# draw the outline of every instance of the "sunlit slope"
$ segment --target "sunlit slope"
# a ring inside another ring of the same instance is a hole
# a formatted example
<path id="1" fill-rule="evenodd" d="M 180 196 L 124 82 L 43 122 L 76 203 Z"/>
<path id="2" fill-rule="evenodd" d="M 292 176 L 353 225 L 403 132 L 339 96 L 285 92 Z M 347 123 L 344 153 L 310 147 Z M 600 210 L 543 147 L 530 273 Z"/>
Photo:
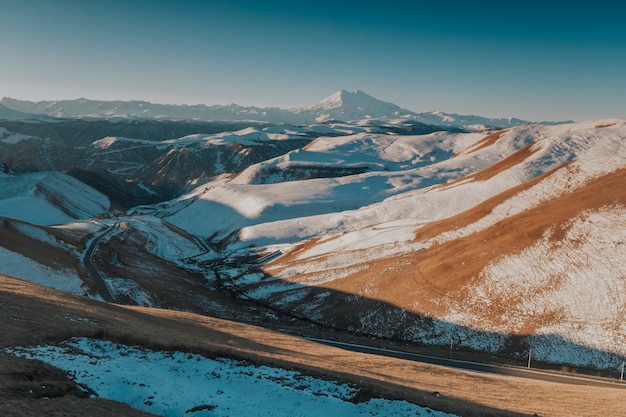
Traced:
<path id="1" fill-rule="evenodd" d="M 528 144 L 512 151 L 493 165 L 448 183 L 404 194 L 363 210 L 380 210 L 383 219 L 403 204 L 411 203 L 414 211 L 404 209 L 394 220 L 338 234 L 325 234 L 291 247 L 264 268 L 273 277 L 301 286 L 300 292 L 312 286 L 383 302 L 409 314 L 427 316 L 459 328 L 504 335 L 537 336 L 536 353 L 545 360 L 568 362 L 575 353 L 559 350 L 563 342 L 608 353 L 624 354 L 626 290 L 626 159 L 624 122 L 608 125 L 577 125 L 537 130 Z M 298 287 L 264 285 L 257 281 L 252 292 L 288 306 Z M 507 134 L 477 142 L 473 148 L 457 154 L 454 159 L 496 146 Z M 403 338 L 436 340 L 440 343 L 450 337 L 403 328 Z M 503 339 L 494 338 L 491 342 L 495 351 L 504 348 Z M 392 324 L 378 317 L 380 328 Z M 482 196 L 486 199 L 471 205 Z M 540 175 L 531 179 L 533 171 Z M 360 321 L 367 320 L 362 312 Z"/>
<path id="2" fill-rule="evenodd" d="M 624 122 L 605 128 L 596 128 L 596 122 L 558 126 L 526 125 L 489 134 L 437 132 L 425 135 L 404 136 L 363 133 L 341 137 L 320 137 L 304 148 L 251 166 L 232 179 L 216 181 L 200 188 L 170 207 L 169 221 L 191 232 L 218 241 L 228 237 L 234 245 L 259 246 L 275 243 L 286 243 L 336 232 L 347 232 L 396 221 L 418 224 L 449 217 L 471 208 L 491 197 L 530 180 L 576 158 L 610 157 L 622 144 Z"/>

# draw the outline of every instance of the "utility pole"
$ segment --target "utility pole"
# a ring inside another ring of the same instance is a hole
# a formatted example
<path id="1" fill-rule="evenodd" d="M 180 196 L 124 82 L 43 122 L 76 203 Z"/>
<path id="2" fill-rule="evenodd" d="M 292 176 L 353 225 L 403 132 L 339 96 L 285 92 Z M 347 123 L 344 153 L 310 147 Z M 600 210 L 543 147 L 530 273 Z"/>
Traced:
<path id="1" fill-rule="evenodd" d="M 450 350 L 449 355 L 450 359 L 452 357 L 453 343 L 453 337 L 451 337 L 450 340 Z"/>
<path id="2" fill-rule="evenodd" d="M 531 360 L 532 352 L 532 348 L 529 348 L 528 357 L 528 361 L 527 368 L 531 368 Z"/>

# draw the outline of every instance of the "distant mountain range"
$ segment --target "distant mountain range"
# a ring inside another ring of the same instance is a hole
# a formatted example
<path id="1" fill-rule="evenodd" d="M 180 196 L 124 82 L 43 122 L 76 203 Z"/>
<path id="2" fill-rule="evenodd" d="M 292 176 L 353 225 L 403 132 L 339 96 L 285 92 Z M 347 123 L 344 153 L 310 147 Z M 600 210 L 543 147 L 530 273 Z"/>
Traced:
<path id="1" fill-rule="evenodd" d="M 277 123 L 286 123 L 298 125 L 333 121 L 374 120 L 390 120 L 399 119 L 433 125 L 463 128 L 473 130 L 489 127 L 507 128 L 527 122 L 516 118 L 488 118 L 479 116 L 451 114 L 437 111 L 417 113 L 400 107 L 392 103 L 381 101 L 359 90 L 353 91 L 340 90 L 318 103 L 305 107 L 290 109 L 283 109 L 272 107 L 241 106 L 236 104 L 222 105 L 179 105 L 157 104 L 144 101 L 101 101 L 84 99 L 34 102 L 18 100 L 5 97 L 0 102 L 0 118 L 27 118 L 37 114 L 60 118 L 157 119 L 172 120 L 221 121 L 240 121 L 244 120 Z"/>

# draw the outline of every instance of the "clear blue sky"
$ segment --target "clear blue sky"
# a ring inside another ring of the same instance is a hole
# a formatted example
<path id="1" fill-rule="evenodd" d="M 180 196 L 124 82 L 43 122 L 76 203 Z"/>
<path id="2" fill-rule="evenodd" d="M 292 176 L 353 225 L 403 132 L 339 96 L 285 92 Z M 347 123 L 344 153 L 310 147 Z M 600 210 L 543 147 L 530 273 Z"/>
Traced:
<path id="1" fill-rule="evenodd" d="M 511 2 L 451 1 L 264 1 L 2 0 L 0 10 L 0 96 L 31 100 L 86 98 L 112 100 L 140 99 L 160 103 L 259 105 L 287 108 L 310 105 L 340 89 L 359 90 L 414 111 L 442 110 L 447 112 L 498 117 L 514 116 L 529 120 L 579 120 L 626 116 L 626 7 L 599 0 L 594 2 L 528 1 Z"/>

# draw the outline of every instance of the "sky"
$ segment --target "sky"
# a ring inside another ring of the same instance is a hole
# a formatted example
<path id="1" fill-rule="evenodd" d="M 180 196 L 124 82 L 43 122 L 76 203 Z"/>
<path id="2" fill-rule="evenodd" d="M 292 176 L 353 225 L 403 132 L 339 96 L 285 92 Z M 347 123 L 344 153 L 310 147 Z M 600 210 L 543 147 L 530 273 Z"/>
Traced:
<path id="1" fill-rule="evenodd" d="M 591 3 L 529 0 L 524 2 L 412 1 L 264 1 L 62 0 L 0 0 L 0 96 L 36 101 L 84 98 L 104 100 L 140 100 L 172 104 L 235 104 L 289 108 L 307 106 L 323 99 L 340 89 L 359 90 L 413 111 L 439 111 L 495 117 L 517 117 L 527 120 L 584 120 L 626 116 L 626 32 L 623 21 L 626 6 L 602 0 Z"/>

